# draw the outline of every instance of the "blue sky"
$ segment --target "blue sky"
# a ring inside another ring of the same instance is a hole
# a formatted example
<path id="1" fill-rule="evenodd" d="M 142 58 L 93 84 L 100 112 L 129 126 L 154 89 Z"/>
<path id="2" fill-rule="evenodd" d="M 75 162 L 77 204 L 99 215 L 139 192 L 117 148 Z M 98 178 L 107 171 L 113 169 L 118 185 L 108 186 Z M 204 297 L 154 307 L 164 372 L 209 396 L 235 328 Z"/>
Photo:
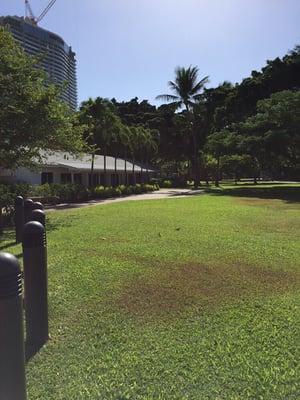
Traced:
<path id="1" fill-rule="evenodd" d="M 215 86 L 224 81 L 238 82 L 249 75 L 253 69 L 260 69 L 266 60 L 281 56 L 300 42 L 300 0 L 59 0 L 39 25 L 61 35 L 77 54 L 78 70 L 77 69 L 79 101 L 98 96 L 128 100 L 136 96 L 154 102 L 156 95 L 167 91 L 167 81 L 173 78 L 175 66 L 195 65 L 199 67 L 201 76 L 210 75 L 210 86 Z M 24 15 L 24 0 L 0 0 L 0 15 Z M 38 16 L 49 0 L 30 0 L 34 11 Z"/>

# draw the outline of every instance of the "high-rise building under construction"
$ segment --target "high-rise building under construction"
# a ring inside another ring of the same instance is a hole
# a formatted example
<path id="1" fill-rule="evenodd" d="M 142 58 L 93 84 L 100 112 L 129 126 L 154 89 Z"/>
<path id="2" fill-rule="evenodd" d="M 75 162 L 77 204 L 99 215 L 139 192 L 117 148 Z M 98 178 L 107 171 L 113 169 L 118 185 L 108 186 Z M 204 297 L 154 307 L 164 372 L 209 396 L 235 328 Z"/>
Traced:
<path id="1" fill-rule="evenodd" d="M 74 111 L 77 107 L 77 92 L 76 63 L 75 54 L 70 46 L 67 45 L 61 37 L 56 34 L 46 30 L 37 25 L 32 19 L 15 16 L 7 16 L 5 17 L 0 17 L 0 25 L 8 27 L 14 38 L 23 48 L 27 54 L 34 56 L 42 56 L 40 65 L 47 73 L 49 81 L 63 87 L 61 98 L 68 103 Z"/>

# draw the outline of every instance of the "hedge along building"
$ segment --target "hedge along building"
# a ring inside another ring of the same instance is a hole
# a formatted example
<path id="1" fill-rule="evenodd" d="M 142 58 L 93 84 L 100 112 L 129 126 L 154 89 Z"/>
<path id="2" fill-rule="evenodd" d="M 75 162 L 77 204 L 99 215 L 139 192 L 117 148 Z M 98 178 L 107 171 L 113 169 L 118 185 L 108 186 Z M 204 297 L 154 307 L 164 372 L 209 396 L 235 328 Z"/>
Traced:
<path id="1" fill-rule="evenodd" d="M 154 169 L 126 160 L 109 156 L 95 155 L 94 159 L 93 174 L 92 171 L 92 156 L 87 154 L 78 157 L 65 152 L 56 152 L 48 154 L 44 153 L 42 156 L 43 162 L 38 164 L 33 170 L 24 167 L 20 168 L 15 171 L 11 171 L 0 169 L 0 181 L 8 183 L 19 183 L 23 182 L 34 185 L 49 183 L 62 183 L 60 184 L 70 183 L 81 184 L 85 186 L 103 185 L 114 186 L 121 184 L 131 184 L 148 182 L 153 177 L 157 175 Z"/>

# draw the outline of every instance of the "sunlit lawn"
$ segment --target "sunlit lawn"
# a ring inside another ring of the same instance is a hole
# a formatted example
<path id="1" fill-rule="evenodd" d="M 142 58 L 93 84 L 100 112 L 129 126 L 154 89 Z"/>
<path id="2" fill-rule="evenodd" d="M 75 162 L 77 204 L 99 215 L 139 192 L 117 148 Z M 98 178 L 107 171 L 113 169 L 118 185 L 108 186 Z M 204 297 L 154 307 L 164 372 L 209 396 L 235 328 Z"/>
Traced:
<path id="1" fill-rule="evenodd" d="M 300 399 L 299 353 L 300 249 L 299 241 L 300 207 L 294 198 L 287 200 L 205 194 L 188 198 L 134 202 L 125 202 L 82 209 L 49 213 L 48 224 L 49 290 L 51 339 L 47 345 L 27 366 L 29 400 L 124 399 L 265 399 Z M 21 251 L 19 246 L 10 246 L 5 249 L 19 255 Z"/>

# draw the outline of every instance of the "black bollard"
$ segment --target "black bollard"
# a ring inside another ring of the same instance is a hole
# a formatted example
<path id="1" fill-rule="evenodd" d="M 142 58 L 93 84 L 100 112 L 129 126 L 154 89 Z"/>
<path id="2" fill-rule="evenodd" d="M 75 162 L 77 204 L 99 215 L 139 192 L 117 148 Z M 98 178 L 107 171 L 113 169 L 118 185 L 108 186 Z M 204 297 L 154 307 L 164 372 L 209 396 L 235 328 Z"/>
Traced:
<path id="1" fill-rule="evenodd" d="M 35 202 L 34 201 L 32 210 L 41 209 L 39 210 L 44 210 L 44 207 L 42 203 L 40 202 Z"/>
<path id="2" fill-rule="evenodd" d="M 24 347 L 23 309 L 22 302 L 22 280 L 19 262 L 13 255 L 6 253 L 0 253 L 0 400 L 26 400 L 25 370 Z"/>
<path id="3" fill-rule="evenodd" d="M 24 202 L 24 222 L 25 224 L 31 220 L 31 211 L 32 213 L 34 203 L 32 199 L 25 199 Z"/>
<path id="4" fill-rule="evenodd" d="M 40 222 L 45 228 L 45 222 L 46 216 L 43 210 L 39 209 L 34 209 L 31 214 L 31 221 L 35 221 Z"/>
<path id="5" fill-rule="evenodd" d="M 24 201 L 22 196 L 17 196 L 15 200 L 15 227 L 16 239 L 16 243 L 20 243 L 22 240 L 22 235 L 24 223 Z"/>
<path id="6" fill-rule="evenodd" d="M 47 260 L 46 237 L 44 226 L 40 222 L 33 221 L 26 224 L 23 231 L 23 253 L 24 275 L 25 297 L 26 333 L 26 344 L 29 353 L 34 353 L 40 349 L 47 341 L 49 337 L 48 328 L 48 311 L 47 288 Z"/>

